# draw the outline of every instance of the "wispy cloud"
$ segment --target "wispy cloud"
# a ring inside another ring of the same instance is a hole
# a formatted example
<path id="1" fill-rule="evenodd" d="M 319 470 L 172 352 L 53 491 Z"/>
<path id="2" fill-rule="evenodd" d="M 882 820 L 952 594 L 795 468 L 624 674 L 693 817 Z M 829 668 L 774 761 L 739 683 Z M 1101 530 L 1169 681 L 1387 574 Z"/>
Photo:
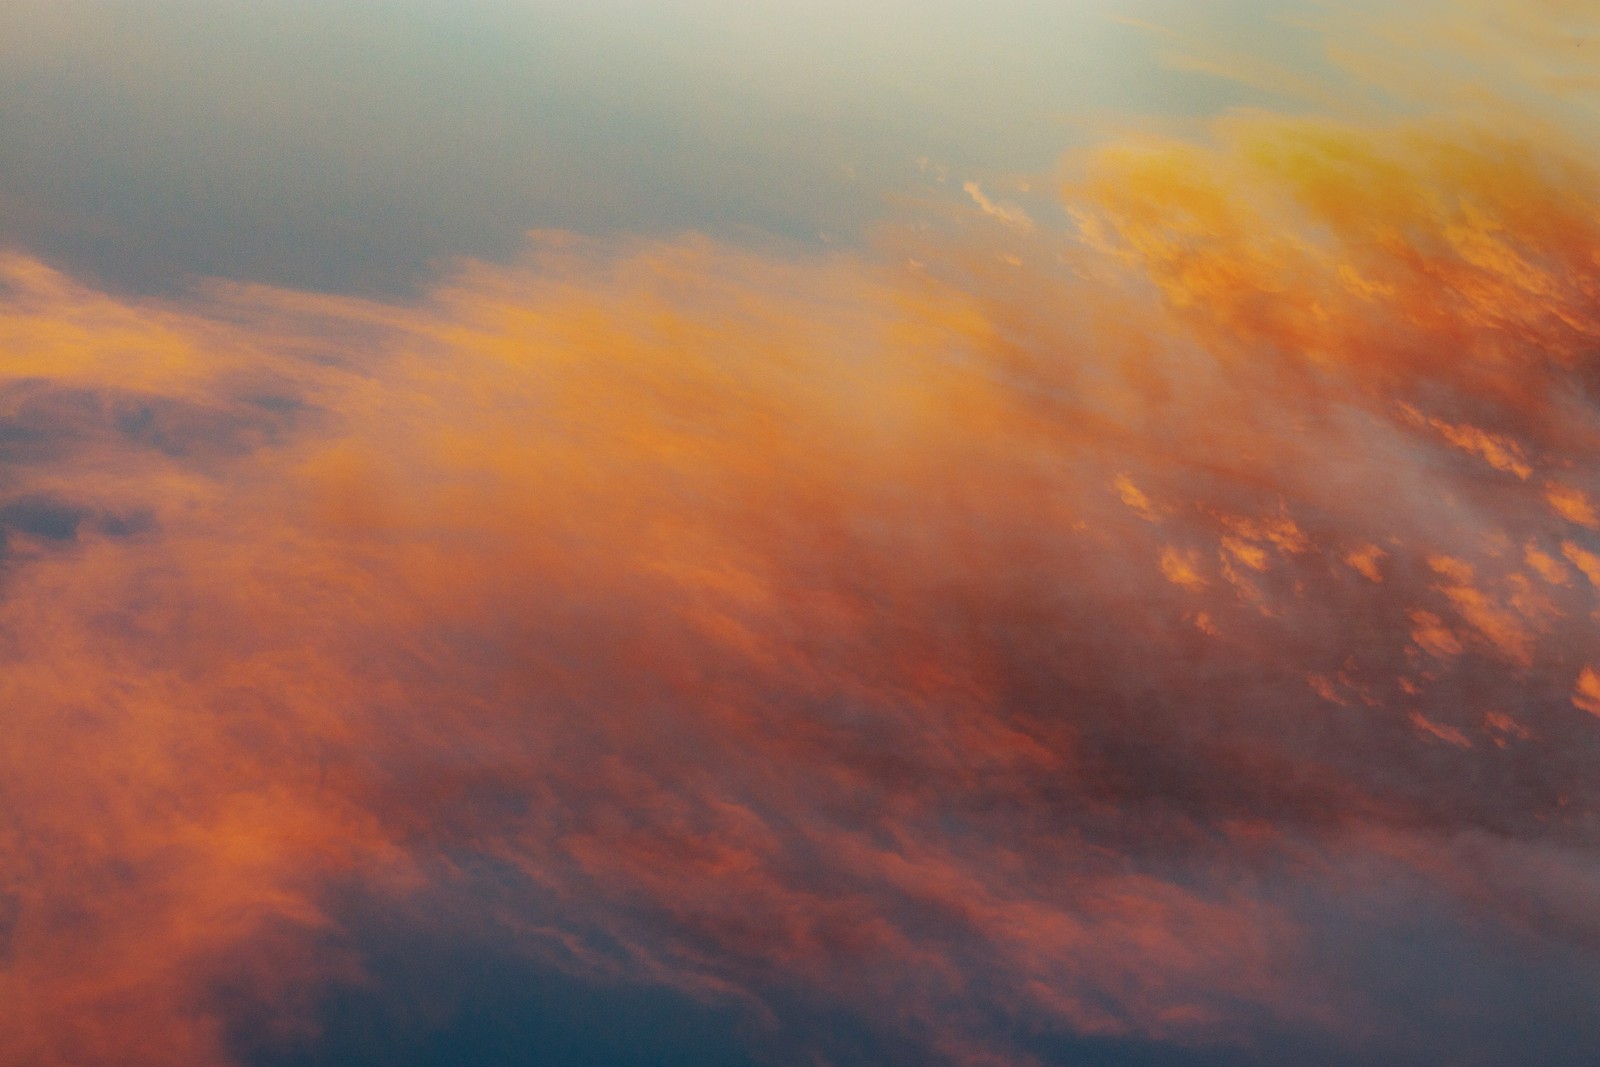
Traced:
<path id="1" fill-rule="evenodd" d="M 1575 147 L 1484 120 L 1370 125 L 1255 115 L 1227 118 L 1196 139 L 1129 137 L 1074 156 L 1062 196 L 1078 232 L 1058 232 L 966 185 L 980 209 L 1012 224 L 956 237 L 885 233 L 895 256 L 774 256 L 691 238 L 659 243 L 534 234 L 520 263 L 458 263 L 419 301 L 392 304 L 222 284 L 169 302 L 119 300 L 15 254 L 0 287 L 0 700 L 8 715 L 0 757 L 0 1062 L 50 1065 L 226 1063 L 243 1008 L 292 1040 L 319 990 L 360 976 L 330 917 L 341 884 L 393 902 L 448 887 L 493 904 L 454 919 L 587 975 L 733 1004 L 781 1030 L 786 1002 L 819 1003 L 934 1060 L 1038 1063 L 1061 1034 L 1248 1047 L 1297 1033 L 1357 1062 L 1510 1054 L 1527 1011 L 1549 1020 L 1535 1062 L 1593 1044 L 1596 1023 L 1531 989 L 1479 985 L 1429 1000 L 1464 965 L 1515 972 L 1484 936 L 1555 947 L 1533 963 L 1581 994 L 1600 988 L 1594 864 L 1600 686 L 1595 394 L 1600 178 Z M 1414 933 L 1416 996 L 1386 996 L 1381 945 L 1396 926 Z M 909 245 L 924 270 L 889 266 Z M 799 1057 L 819 1035 L 785 1035 Z"/>
<path id="2" fill-rule="evenodd" d="M 977 181 L 968 181 L 963 184 L 963 190 L 984 214 L 994 218 L 1006 225 L 1025 231 L 1033 229 L 1033 222 L 1022 208 L 1011 203 L 994 201 L 987 195 Z"/>

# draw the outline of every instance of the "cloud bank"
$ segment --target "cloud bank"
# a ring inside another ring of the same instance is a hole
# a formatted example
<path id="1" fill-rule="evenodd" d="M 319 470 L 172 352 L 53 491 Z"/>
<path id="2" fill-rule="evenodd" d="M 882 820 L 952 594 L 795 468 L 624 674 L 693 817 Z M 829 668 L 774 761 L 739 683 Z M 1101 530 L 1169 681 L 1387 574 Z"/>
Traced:
<path id="1" fill-rule="evenodd" d="M 459 263 L 411 305 L 221 284 L 179 301 L 116 299 L 17 253 L 0 270 L 0 690 L 9 718 L 0 756 L 0 1062 L 42 1065 L 224 1064 L 317 1044 L 320 996 L 374 980 L 341 901 L 405 924 L 467 929 L 584 981 L 659 988 L 736 1011 L 776 1062 L 1057 1063 L 1084 1040 L 1263 1063 L 1294 1049 L 1347 1062 L 1578 1063 L 1600 1037 L 1589 1006 L 1600 991 L 1600 779 L 1600 481 L 1596 481 L 1600 178 L 1577 147 L 1490 121 L 1339 122 L 1254 115 L 1225 119 L 1195 138 L 1123 137 L 1071 158 L 1055 205 L 963 208 L 942 228 L 888 227 L 873 255 L 758 252 L 699 239 L 635 242 L 535 233 L 517 264 Z"/>

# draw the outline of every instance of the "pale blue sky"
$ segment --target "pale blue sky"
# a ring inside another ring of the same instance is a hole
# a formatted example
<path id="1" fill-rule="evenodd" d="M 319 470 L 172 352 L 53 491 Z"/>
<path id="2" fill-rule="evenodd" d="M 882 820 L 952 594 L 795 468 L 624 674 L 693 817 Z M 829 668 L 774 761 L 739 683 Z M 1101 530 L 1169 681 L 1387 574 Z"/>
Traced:
<path id="1" fill-rule="evenodd" d="M 1174 42 L 1132 19 L 1205 34 L 1209 41 L 1315 57 L 1314 38 L 1279 25 L 1287 8 L 1260 0 L 1140 0 L 812 3 L 477 0 L 468 3 L 186 0 L 120 4 L 95 0 L 7 0 L 0 13 L 0 238 L 120 288 L 167 290 L 195 274 L 250 278 L 309 288 L 394 292 L 422 281 L 440 256 L 509 256 L 529 228 L 570 228 L 590 233 L 704 231 L 724 238 L 854 242 L 885 210 L 886 198 L 921 181 L 914 161 L 926 156 L 973 176 L 1042 171 L 1095 120 L 1118 114 L 1196 116 L 1267 99 L 1229 81 L 1165 68 L 1159 54 Z"/>

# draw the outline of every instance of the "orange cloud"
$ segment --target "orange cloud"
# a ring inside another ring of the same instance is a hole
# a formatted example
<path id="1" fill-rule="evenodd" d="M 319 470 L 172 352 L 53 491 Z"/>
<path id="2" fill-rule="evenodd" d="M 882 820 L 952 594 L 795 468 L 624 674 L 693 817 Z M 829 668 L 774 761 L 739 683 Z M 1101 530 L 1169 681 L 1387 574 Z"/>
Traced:
<path id="1" fill-rule="evenodd" d="M 1546 497 L 1551 507 L 1563 518 L 1572 523 L 1594 529 L 1600 529 L 1600 513 L 1595 504 L 1583 491 L 1573 487 L 1552 483 L 1546 487 Z"/>
<path id="2" fill-rule="evenodd" d="M 1082 237 L 996 226 L 951 242 L 915 233 L 884 236 L 914 247 L 926 270 L 902 272 L 866 255 L 782 259 L 697 240 L 611 243 L 536 234 L 523 262 L 461 265 L 409 306 L 215 286 L 183 302 L 120 302 L 20 256 L 5 261 L 0 323 L 0 696 L 11 715 L 0 765 L 10 823 L 0 836 L 0 1063 L 99 1065 L 228 1060 L 226 987 L 298 1026 L 308 997 L 360 965 L 327 952 L 331 892 L 343 880 L 399 896 L 495 863 L 505 906 L 482 921 L 516 943 L 558 942 L 572 967 L 770 1007 L 797 989 L 844 1012 L 870 1005 L 932 1057 L 1028 1063 L 1017 1033 L 1052 1030 L 1187 1042 L 1245 1041 L 1259 1021 L 1369 1035 L 1383 1011 L 1320 963 L 1298 890 L 1329 878 L 1360 882 L 1353 853 L 1409 864 L 1485 914 L 1550 921 L 1514 879 L 1472 889 L 1464 840 L 1500 841 L 1505 855 L 1572 845 L 1595 803 L 1594 591 L 1533 545 L 1586 536 L 1593 503 L 1580 489 L 1530 478 L 1544 468 L 1588 470 L 1597 419 L 1585 388 L 1599 323 L 1595 175 L 1583 160 L 1490 128 L 1230 118 L 1202 141 L 1123 140 L 1082 155 L 1066 194 Z M 1575 539 L 1561 555 L 1593 580 L 1595 555 Z"/>
<path id="3" fill-rule="evenodd" d="M 1595 715 L 1600 717 L 1600 676 L 1592 667 L 1584 667 L 1577 680 L 1572 700 L 1576 706 Z"/>

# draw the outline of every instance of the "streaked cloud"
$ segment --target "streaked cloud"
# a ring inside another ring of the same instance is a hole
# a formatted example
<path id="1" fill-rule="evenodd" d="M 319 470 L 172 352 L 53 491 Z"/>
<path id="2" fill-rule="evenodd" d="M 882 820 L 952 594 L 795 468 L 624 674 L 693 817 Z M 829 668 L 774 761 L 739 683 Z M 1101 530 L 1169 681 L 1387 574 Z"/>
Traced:
<path id="1" fill-rule="evenodd" d="M 222 1064 L 314 1045 L 328 992 L 373 980 L 351 909 L 472 936 L 587 983 L 653 989 L 736 1012 L 780 1062 L 849 1062 L 886 1047 L 908 1062 L 1058 1063 L 1079 1045 L 1360 1063 L 1577 1062 L 1596 1044 L 1598 723 L 1595 343 L 1600 176 L 1583 145 L 1503 120 L 1495 108 L 1382 122 L 1234 113 L 1192 133 L 1125 132 L 1067 157 L 1058 201 L 1007 205 L 966 184 L 976 208 L 885 225 L 871 250 L 753 250 L 715 239 L 531 234 L 513 261 L 455 260 L 415 299 L 376 300 L 220 281 L 169 299 L 119 297 L 20 252 L 0 262 L 0 698 L 9 718 L 0 757 L 0 1062 L 36 1065 Z"/>

